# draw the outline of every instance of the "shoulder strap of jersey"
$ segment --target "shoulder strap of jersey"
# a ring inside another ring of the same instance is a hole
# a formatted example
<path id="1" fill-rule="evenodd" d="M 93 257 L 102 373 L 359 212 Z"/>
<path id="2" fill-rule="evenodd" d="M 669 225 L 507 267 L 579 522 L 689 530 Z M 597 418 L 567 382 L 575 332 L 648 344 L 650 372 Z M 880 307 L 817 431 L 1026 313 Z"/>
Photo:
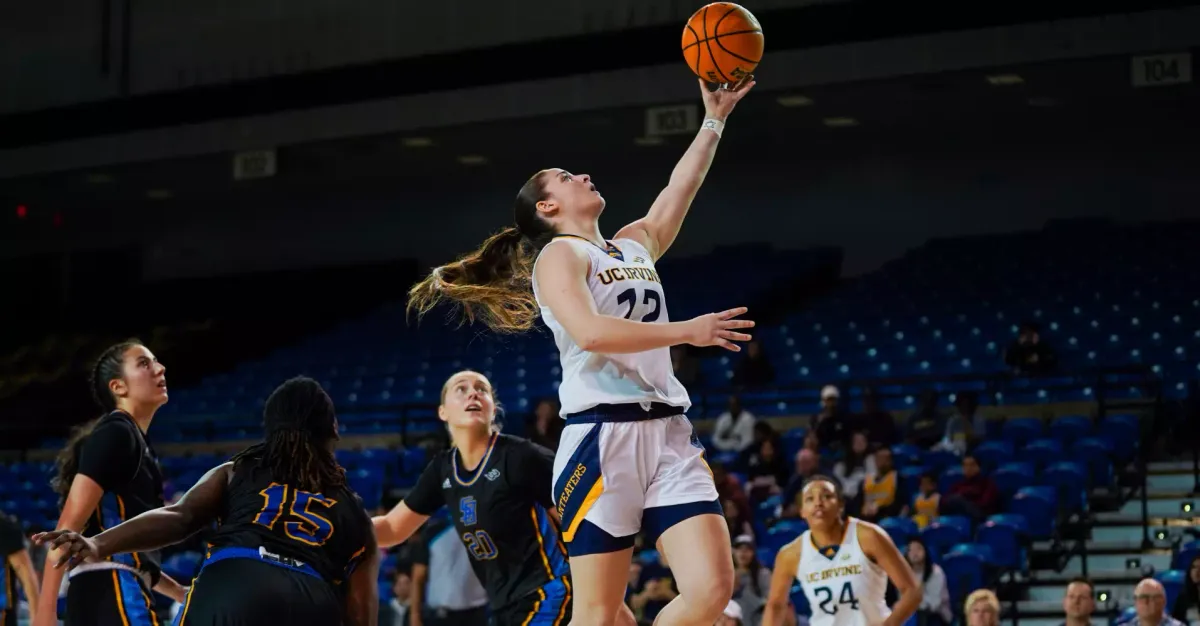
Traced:
<path id="1" fill-rule="evenodd" d="M 110 419 L 122 420 L 129 424 L 134 432 L 139 444 L 139 452 L 136 466 L 134 472 L 129 478 L 131 481 L 141 471 L 145 456 L 149 446 L 144 437 L 139 426 L 134 422 L 132 418 L 122 411 L 114 411 L 102 418 L 101 423 Z"/>

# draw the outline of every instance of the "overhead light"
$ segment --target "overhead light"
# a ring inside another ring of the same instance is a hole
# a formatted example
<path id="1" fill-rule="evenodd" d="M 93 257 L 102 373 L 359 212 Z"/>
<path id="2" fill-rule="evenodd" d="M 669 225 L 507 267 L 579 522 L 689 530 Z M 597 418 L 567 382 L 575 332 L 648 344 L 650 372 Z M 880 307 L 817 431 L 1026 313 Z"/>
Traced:
<path id="1" fill-rule="evenodd" d="M 429 147 L 433 145 L 432 139 L 425 137 L 407 137 L 402 139 L 402 146 L 409 148 L 422 148 Z"/>
<path id="2" fill-rule="evenodd" d="M 105 184 L 110 183 L 114 180 L 110 175 L 103 173 L 91 173 L 86 176 L 86 181 L 90 184 Z"/>
<path id="3" fill-rule="evenodd" d="M 466 155 L 458 157 L 458 162 L 463 165 L 481 165 L 487 163 L 487 158 L 481 155 Z"/>
<path id="4" fill-rule="evenodd" d="M 663 138 L 658 136 L 648 136 L 644 137 L 634 137 L 634 143 L 639 146 L 655 146 L 662 145 L 664 142 Z"/>
<path id="5" fill-rule="evenodd" d="M 1022 84 L 1026 81 L 1019 75 L 1009 73 L 1011 74 L 999 74 L 987 76 L 987 81 L 994 86 L 1008 86 Z"/>
<path id="6" fill-rule="evenodd" d="M 777 100 L 778 104 L 785 107 L 798 107 L 809 106 L 813 104 L 813 100 L 806 96 L 795 94 L 797 95 L 787 95 L 778 97 Z"/>
<path id="7" fill-rule="evenodd" d="M 859 122 L 855 118 L 847 117 L 832 117 L 828 118 L 824 118 L 823 122 L 825 126 L 832 128 L 841 128 L 858 126 Z"/>
<path id="8" fill-rule="evenodd" d="M 1057 99 L 1050 97 L 1038 96 L 1029 98 L 1027 102 L 1030 106 L 1039 107 L 1051 107 L 1056 106 L 1060 103 Z"/>
<path id="9" fill-rule="evenodd" d="M 173 194 L 170 190 L 164 189 L 150 189 L 152 190 L 147 190 L 145 194 L 148 199 L 157 200 L 164 200 L 172 198 Z"/>

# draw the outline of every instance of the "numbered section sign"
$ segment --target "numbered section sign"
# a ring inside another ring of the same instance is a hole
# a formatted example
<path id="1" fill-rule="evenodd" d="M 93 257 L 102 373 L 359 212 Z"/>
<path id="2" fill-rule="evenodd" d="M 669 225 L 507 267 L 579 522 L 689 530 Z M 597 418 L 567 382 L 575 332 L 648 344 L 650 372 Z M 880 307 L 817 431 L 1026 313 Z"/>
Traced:
<path id="1" fill-rule="evenodd" d="M 1139 56 L 1132 57 L 1132 83 L 1134 87 L 1147 87 L 1191 83 L 1192 79 L 1192 61 L 1190 51 L 1181 53 Z"/>

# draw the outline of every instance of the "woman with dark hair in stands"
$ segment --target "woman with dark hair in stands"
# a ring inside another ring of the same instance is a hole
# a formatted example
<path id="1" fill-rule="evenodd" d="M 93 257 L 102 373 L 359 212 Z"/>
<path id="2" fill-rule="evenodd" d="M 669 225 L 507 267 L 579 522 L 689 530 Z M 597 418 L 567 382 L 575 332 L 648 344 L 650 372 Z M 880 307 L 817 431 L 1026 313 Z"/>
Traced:
<path id="1" fill-rule="evenodd" d="M 1172 607 L 1171 616 L 1185 624 L 1189 623 L 1188 613 L 1192 610 L 1200 610 L 1200 555 L 1192 559 L 1185 574 L 1183 586 Z"/>
<path id="2" fill-rule="evenodd" d="M 905 553 L 905 558 L 922 584 L 922 599 L 917 613 L 919 626 L 949 626 L 953 620 L 953 608 L 951 604 L 946 574 L 930 557 L 925 543 L 918 537 L 912 537 L 908 542 Z"/>
<path id="3" fill-rule="evenodd" d="M 564 626 L 572 620 L 572 586 L 556 508 L 551 498 L 554 452 L 527 440 L 501 434 L 495 420 L 499 405 L 489 380 L 481 374 L 467 369 L 449 377 L 442 388 L 438 414 L 450 433 L 452 447 L 431 460 L 411 492 L 387 514 L 373 519 L 379 544 L 387 548 L 404 542 L 432 515 L 444 506 L 450 507 L 456 529 L 472 559 L 472 569 L 486 588 L 496 626 Z M 634 624 L 632 613 L 624 612 L 622 624 Z"/>
<path id="4" fill-rule="evenodd" d="M 212 469 L 175 504 L 147 512 L 89 539 L 68 530 L 35 535 L 37 543 L 50 543 L 62 555 L 46 562 L 55 569 L 124 553 L 154 550 L 181 542 L 215 521 L 219 526 L 211 535 L 209 553 L 191 588 L 176 622 L 177 626 L 215 626 L 229 624 L 285 624 L 289 626 L 375 625 L 378 618 L 378 551 L 369 518 L 360 499 L 347 485 L 344 471 L 334 458 L 338 426 L 332 401 L 317 382 L 304 377 L 287 380 L 270 395 L 264 409 L 265 440 L 235 455 L 230 461 Z"/>
<path id="5" fill-rule="evenodd" d="M 105 349 L 92 367 L 89 381 L 93 395 L 105 414 L 78 429 L 58 457 L 58 473 L 52 484 L 59 496 L 61 514 L 56 528 L 80 532 L 90 537 L 142 513 L 163 506 L 163 481 L 157 458 L 146 434 L 157 410 L 168 401 L 164 367 L 141 341 L 128 340 Z M 182 603 L 186 590 L 161 571 L 158 551 L 143 551 L 108 560 L 92 560 L 71 571 L 66 603 L 67 626 L 158 626 L 152 590 Z M 58 622 L 57 603 L 64 570 L 53 567 L 59 555 L 51 554 L 46 560 L 34 626 L 52 626 Z"/>

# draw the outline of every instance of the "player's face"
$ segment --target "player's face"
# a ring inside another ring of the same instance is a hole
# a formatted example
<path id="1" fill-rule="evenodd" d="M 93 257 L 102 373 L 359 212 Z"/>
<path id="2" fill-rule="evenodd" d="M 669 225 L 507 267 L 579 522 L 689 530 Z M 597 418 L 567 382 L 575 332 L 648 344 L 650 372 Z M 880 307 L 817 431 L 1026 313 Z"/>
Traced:
<path id="1" fill-rule="evenodd" d="M 805 487 L 802 493 L 801 510 L 801 517 L 813 526 L 828 524 L 839 520 L 842 506 L 834 485 L 825 481 L 816 481 Z"/>
<path id="2" fill-rule="evenodd" d="M 554 168 L 545 171 L 545 189 L 548 199 L 545 203 L 539 203 L 539 210 L 546 212 L 546 217 L 552 219 L 559 216 L 573 216 L 580 215 L 593 217 L 598 216 L 605 206 L 605 200 L 587 174 L 576 174 L 560 169 Z"/>
<path id="3" fill-rule="evenodd" d="M 477 372 L 461 372 L 451 377 L 446 385 L 439 411 L 439 417 L 452 427 L 467 428 L 478 427 L 485 430 L 489 429 L 495 417 L 495 403 L 491 385 L 487 378 Z"/>
<path id="4" fill-rule="evenodd" d="M 110 388 L 116 397 L 140 406 L 161 406 L 167 402 L 168 396 L 165 375 L 165 368 L 148 348 L 139 345 L 127 349 L 123 357 L 122 378 L 111 382 Z"/>

